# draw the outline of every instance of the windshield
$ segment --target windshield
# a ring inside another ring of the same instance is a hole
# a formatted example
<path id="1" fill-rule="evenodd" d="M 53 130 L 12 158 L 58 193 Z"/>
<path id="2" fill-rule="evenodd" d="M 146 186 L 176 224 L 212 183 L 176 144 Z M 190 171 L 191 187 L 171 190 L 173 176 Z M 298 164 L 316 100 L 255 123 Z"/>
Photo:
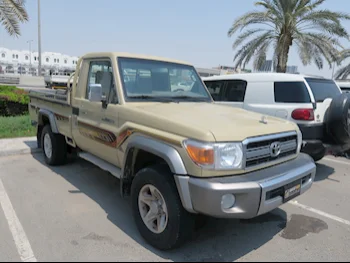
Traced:
<path id="1" fill-rule="evenodd" d="M 186 65 L 152 60 L 128 58 L 118 58 L 118 61 L 125 97 L 127 101 L 138 101 L 142 100 L 166 102 L 179 101 L 212 101 L 211 97 L 194 68 L 194 67 Z"/>
<path id="2" fill-rule="evenodd" d="M 323 102 L 325 99 L 330 98 L 332 99 L 341 94 L 341 92 L 336 84 L 333 80 L 322 79 L 306 78 L 306 80 L 312 91 L 316 102 Z"/>

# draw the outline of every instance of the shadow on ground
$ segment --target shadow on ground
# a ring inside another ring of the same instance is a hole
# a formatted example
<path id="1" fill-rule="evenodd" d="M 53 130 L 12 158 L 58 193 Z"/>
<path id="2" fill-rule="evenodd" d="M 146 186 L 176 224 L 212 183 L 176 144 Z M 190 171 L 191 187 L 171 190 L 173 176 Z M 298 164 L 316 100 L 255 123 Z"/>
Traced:
<path id="1" fill-rule="evenodd" d="M 122 199 L 119 192 L 119 181 L 108 173 L 105 172 L 93 165 L 80 159 L 72 159 L 69 164 L 59 167 L 50 167 L 53 171 L 62 177 L 79 190 L 70 191 L 71 195 L 78 194 L 85 194 L 104 209 L 107 214 L 107 218 L 117 227 L 142 246 L 157 255 L 166 260 L 179 261 L 215 261 L 219 262 L 234 261 L 251 252 L 257 249 L 269 241 L 286 227 L 287 216 L 284 210 L 277 209 L 271 213 L 265 215 L 251 220 L 221 220 L 208 218 L 203 225 L 195 233 L 191 240 L 181 248 L 168 252 L 159 251 L 148 245 L 141 237 L 133 221 L 130 207 L 128 199 Z M 43 154 L 33 154 L 34 158 L 44 164 Z M 98 235 L 94 230 L 92 225 L 91 233 Z"/>
<path id="2" fill-rule="evenodd" d="M 315 177 L 315 182 L 326 180 L 329 180 L 339 182 L 331 178 L 329 178 L 331 175 L 335 173 L 335 172 L 334 168 L 324 164 L 317 163 L 316 165 L 317 169 L 317 173 Z"/>

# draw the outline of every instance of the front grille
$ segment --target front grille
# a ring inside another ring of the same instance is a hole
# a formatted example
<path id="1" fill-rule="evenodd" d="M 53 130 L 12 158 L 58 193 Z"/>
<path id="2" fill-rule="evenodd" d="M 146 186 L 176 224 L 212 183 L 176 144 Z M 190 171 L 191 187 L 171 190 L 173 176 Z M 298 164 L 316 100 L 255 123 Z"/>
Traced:
<path id="1" fill-rule="evenodd" d="M 252 142 L 248 143 L 246 146 L 246 168 L 260 165 L 280 159 L 293 155 L 297 153 L 297 135 L 283 136 L 282 134 L 280 137 L 276 136 L 274 138 L 264 139 L 263 138 L 260 140 L 256 139 Z M 271 156 L 271 150 L 270 148 L 272 144 L 278 142 L 280 146 L 280 154 L 276 157 Z"/>

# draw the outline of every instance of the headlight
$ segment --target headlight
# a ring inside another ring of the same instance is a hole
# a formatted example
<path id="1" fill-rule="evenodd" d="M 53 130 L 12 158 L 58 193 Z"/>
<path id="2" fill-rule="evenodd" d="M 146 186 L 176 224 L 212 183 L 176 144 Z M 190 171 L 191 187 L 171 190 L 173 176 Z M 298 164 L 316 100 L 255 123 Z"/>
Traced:
<path id="1" fill-rule="evenodd" d="M 242 169 L 243 165 L 243 156 L 242 143 L 207 143 L 190 140 L 185 140 L 184 144 L 187 151 L 192 160 L 198 165 L 206 169 L 225 170 Z"/>
<path id="2" fill-rule="evenodd" d="M 297 128 L 297 153 L 299 154 L 301 150 L 302 142 L 303 138 L 302 140 L 302 134 L 299 128 Z"/>

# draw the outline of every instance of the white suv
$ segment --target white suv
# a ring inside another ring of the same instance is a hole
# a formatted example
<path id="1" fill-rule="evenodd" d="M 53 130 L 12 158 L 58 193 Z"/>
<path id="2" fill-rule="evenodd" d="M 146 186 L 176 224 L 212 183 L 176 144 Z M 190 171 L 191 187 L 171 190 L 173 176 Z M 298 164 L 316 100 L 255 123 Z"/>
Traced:
<path id="1" fill-rule="evenodd" d="M 242 108 L 264 114 L 282 118 L 297 123 L 303 135 L 304 145 L 302 151 L 310 155 L 316 161 L 320 160 L 327 154 L 331 154 L 336 156 L 343 155 L 346 151 L 350 149 L 350 97 L 346 94 L 342 94 L 340 88 L 333 80 L 315 77 L 294 74 L 274 73 L 249 73 L 247 74 L 239 74 L 215 76 L 202 78 L 216 103 Z"/>

